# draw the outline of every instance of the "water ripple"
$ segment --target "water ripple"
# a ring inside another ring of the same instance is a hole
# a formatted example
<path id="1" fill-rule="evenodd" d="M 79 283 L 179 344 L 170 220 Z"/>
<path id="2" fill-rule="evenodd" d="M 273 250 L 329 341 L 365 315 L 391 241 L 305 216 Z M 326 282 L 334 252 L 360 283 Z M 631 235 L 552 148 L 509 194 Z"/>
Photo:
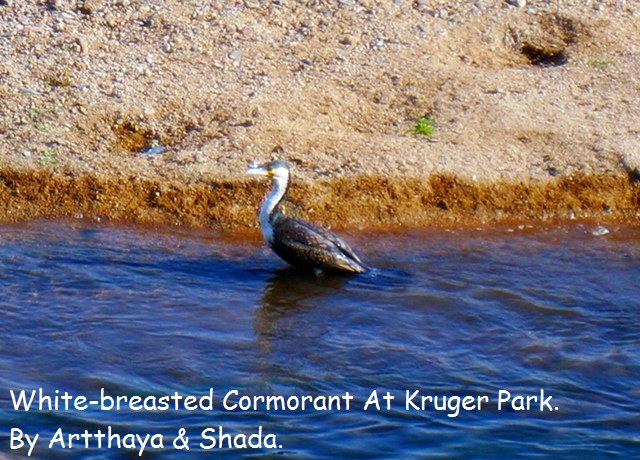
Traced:
<path id="1" fill-rule="evenodd" d="M 611 227 L 608 235 L 595 237 L 587 224 L 540 228 L 488 228 L 349 235 L 374 270 L 360 277 L 309 277 L 287 268 L 256 240 L 249 241 L 202 231 L 95 226 L 79 223 L 38 222 L 4 227 L 0 233 L 0 418 L 1 452 L 8 452 L 7 433 L 15 425 L 50 434 L 59 425 L 68 430 L 103 429 L 109 425 L 120 432 L 174 432 L 183 425 L 196 433 L 221 423 L 231 431 L 251 431 L 260 424 L 277 433 L 284 446 L 279 458 L 376 458 L 633 457 L 640 446 L 638 412 L 640 369 L 640 265 L 640 229 L 632 226 Z M 217 396 L 236 388 L 246 394 L 315 395 L 352 392 L 357 408 L 348 412 L 228 412 L 219 408 L 212 413 L 86 412 L 14 412 L 7 389 L 40 387 L 95 396 L 103 388 L 112 395 L 201 394 L 214 387 Z M 490 396 L 490 402 L 480 411 L 442 409 L 406 410 L 406 389 L 439 397 Z M 496 404 L 500 389 L 516 395 L 540 395 L 541 388 L 552 397 L 558 412 L 519 411 Z M 361 410 L 372 390 L 388 391 L 396 397 L 390 410 Z M 82 458 L 118 458 L 120 453 L 93 448 L 82 452 Z M 37 454 L 44 458 L 67 458 L 65 451 L 40 449 Z M 181 453 L 168 449 L 148 456 L 182 458 Z M 268 451 L 226 453 L 241 456 L 264 456 Z"/>

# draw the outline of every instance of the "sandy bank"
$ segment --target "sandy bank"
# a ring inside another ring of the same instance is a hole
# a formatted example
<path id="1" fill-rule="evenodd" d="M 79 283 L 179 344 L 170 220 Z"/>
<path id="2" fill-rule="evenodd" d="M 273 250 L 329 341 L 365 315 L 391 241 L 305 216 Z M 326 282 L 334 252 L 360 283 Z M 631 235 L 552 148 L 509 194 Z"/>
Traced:
<path id="1" fill-rule="evenodd" d="M 229 228 L 257 226 L 256 212 L 267 185 L 242 176 L 250 161 L 278 157 L 292 162 L 296 176 L 290 211 L 335 227 L 355 226 L 422 225 L 428 223 L 588 217 L 617 221 L 638 219 L 640 148 L 640 9 L 635 1 L 527 1 L 521 8 L 508 1 L 340 1 L 221 2 L 50 0 L 39 2 L 4 2 L 0 5 L 1 63 L 0 97 L 0 220 L 12 221 L 37 217 L 94 217 Z M 432 115 L 436 132 L 430 136 L 410 134 L 418 116 Z"/>

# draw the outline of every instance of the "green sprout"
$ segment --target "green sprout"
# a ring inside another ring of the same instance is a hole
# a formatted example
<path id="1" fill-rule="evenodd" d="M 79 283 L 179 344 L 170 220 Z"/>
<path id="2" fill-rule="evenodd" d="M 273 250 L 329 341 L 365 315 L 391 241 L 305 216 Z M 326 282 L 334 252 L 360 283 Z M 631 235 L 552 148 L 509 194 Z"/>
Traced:
<path id="1" fill-rule="evenodd" d="M 33 105 L 26 110 L 26 114 L 28 118 L 32 121 L 35 121 L 38 117 L 41 111 L 41 109 L 37 106 Z"/>
<path id="2" fill-rule="evenodd" d="M 58 159 L 56 151 L 53 147 L 48 147 L 44 149 L 39 158 L 39 162 L 40 166 L 50 166 L 59 163 L 59 159 Z"/>
<path id="3" fill-rule="evenodd" d="M 435 131 L 434 121 L 435 121 L 432 115 L 423 115 L 425 116 L 417 117 L 415 125 L 407 132 L 414 135 L 421 135 L 427 137 L 429 137 L 433 135 Z"/>
<path id="4" fill-rule="evenodd" d="M 594 67 L 598 69 L 603 69 L 613 64 L 613 61 L 608 59 L 592 59 L 588 61 L 589 65 Z"/>
<path id="5" fill-rule="evenodd" d="M 58 113 L 62 107 L 57 104 L 53 106 L 53 109 L 46 109 L 38 106 L 34 104 L 32 104 L 24 111 L 31 124 L 38 130 L 43 132 L 47 132 L 51 131 L 54 127 L 51 121 L 45 119 L 51 116 L 52 113 Z"/>

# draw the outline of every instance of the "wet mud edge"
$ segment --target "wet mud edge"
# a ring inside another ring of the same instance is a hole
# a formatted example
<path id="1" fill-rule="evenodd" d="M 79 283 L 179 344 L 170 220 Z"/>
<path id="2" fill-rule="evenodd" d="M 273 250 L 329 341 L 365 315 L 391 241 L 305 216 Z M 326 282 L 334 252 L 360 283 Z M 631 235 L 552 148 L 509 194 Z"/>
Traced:
<path id="1" fill-rule="evenodd" d="M 607 222 L 638 222 L 640 214 L 640 182 L 631 175 L 577 175 L 556 177 L 547 181 L 499 182 L 480 183 L 445 174 L 422 178 L 357 176 L 332 178 L 312 183 L 299 182 L 292 186 L 285 212 L 337 228 L 363 228 L 499 222 L 509 220 L 539 220 L 577 218 L 597 218 Z M 15 222 L 43 218 L 68 218 L 120 220 L 139 223 L 181 225 L 231 230 L 254 228 L 258 226 L 256 213 L 270 184 L 244 180 L 179 182 L 144 179 L 133 176 L 114 177 L 110 176 L 77 175 L 49 170 L 42 171 L 10 169 L 0 169 L 0 222 Z"/>

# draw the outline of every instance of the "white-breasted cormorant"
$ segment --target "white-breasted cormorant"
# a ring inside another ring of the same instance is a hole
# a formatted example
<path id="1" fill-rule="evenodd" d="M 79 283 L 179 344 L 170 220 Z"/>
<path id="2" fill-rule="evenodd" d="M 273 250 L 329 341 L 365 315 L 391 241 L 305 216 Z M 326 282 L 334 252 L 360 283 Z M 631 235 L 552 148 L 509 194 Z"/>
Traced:
<path id="1" fill-rule="evenodd" d="M 365 272 L 366 268 L 355 253 L 345 241 L 328 230 L 314 224 L 298 219 L 287 217 L 280 210 L 280 205 L 285 197 L 288 190 L 290 179 L 290 171 L 288 166 L 284 161 L 276 160 L 260 165 L 253 165 L 247 170 L 247 174 L 262 175 L 272 178 L 274 185 L 267 197 L 259 214 L 261 227 L 265 240 L 275 253 L 294 267 L 312 271 L 335 271 L 355 273 Z"/>

